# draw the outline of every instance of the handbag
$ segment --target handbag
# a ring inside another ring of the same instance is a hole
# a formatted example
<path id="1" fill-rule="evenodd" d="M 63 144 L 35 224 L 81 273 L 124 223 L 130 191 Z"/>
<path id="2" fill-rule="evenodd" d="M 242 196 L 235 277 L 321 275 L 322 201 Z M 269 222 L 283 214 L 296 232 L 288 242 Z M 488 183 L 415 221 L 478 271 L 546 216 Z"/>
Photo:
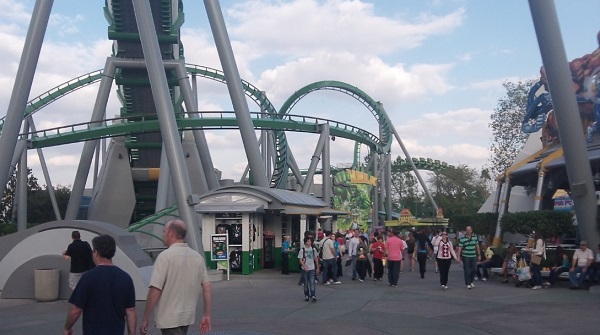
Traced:
<path id="1" fill-rule="evenodd" d="M 530 262 L 531 264 L 540 265 L 542 261 L 542 257 L 537 255 L 532 255 L 531 258 Z"/>
<path id="2" fill-rule="evenodd" d="M 531 275 L 530 268 L 526 263 L 523 258 L 518 262 L 518 267 L 516 271 L 518 280 L 521 281 L 526 281 L 532 279 Z"/>

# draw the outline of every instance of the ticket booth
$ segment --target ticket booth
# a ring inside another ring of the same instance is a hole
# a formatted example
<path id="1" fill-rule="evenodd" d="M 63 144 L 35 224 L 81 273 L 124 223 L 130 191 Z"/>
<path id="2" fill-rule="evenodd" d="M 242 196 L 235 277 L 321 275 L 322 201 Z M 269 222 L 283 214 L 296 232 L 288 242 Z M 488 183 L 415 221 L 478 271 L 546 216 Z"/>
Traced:
<path id="1" fill-rule="evenodd" d="M 196 212 L 202 215 L 202 240 L 205 251 L 206 259 L 210 260 L 211 234 L 228 234 L 229 266 L 232 273 L 249 274 L 261 269 L 279 267 L 281 263 L 281 257 L 282 235 L 292 235 L 292 246 L 297 250 L 301 245 L 301 232 L 312 228 L 316 229 L 317 218 L 321 215 L 327 215 L 345 213 L 328 208 L 325 203 L 311 195 L 298 192 L 247 185 L 231 185 L 221 187 L 199 197 L 199 201 L 195 208 Z M 208 261 L 209 265 L 213 269 L 223 268 L 225 262 Z M 290 260 L 290 270 L 293 271 L 293 262 Z"/>

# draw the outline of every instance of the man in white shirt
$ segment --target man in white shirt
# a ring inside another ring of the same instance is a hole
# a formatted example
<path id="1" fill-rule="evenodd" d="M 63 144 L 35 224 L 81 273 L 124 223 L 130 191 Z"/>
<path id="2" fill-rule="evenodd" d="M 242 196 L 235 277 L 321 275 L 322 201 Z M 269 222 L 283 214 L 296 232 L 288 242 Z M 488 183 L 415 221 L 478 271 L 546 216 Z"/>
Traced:
<path id="1" fill-rule="evenodd" d="M 586 241 L 582 240 L 580 243 L 580 249 L 575 250 L 572 262 L 572 266 L 569 272 L 570 289 L 579 289 L 584 281 L 588 271 L 589 266 L 593 263 L 594 257 L 592 250 L 588 249 Z M 577 276 L 578 272 L 580 274 L 578 278 Z"/>
<path id="2" fill-rule="evenodd" d="M 337 268 L 336 255 L 333 238 L 332 240 L 331 236 L 332 236 L 330 231 L 325 231 L 324 236 L 328 236 L 321 241 L 321 248 L 323 264 L 322 269 L 322 280 L 323 285 L 329 285 L 330 283 L 328 280 L 328 271 L 331 270 L 332 276 L 332 282 L 335 284 L 340 284 L 337 277 Z"/>
<path id="3" fill-rule="evenodd" d="M 356 250 L 359 244 L 359 237 L 358 239 L 359 234 L 358 230 L 354 230 L 354 235 L 348 242 L 348 246 L 347 250 L 352 262 L 352 280 L 356 280 L 357 276 L 356 266 L 357 250 Z"/>

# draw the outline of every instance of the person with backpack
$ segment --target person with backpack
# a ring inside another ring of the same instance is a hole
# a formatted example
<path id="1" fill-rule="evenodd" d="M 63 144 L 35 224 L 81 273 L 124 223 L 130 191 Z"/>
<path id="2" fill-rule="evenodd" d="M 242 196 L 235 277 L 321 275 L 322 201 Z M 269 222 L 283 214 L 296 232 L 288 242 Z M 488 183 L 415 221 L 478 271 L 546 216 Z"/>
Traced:
<path id="1" fill-rule="evenodd" d="M 407 252 L 407 258 L 409 262 L 409 271 L 412 272 L 414 268 L 415 258 L 414 256 L 415 242 L 414 234 L 411 232 L 412 233 L 408 233 L 408 237 L 406 238 Z"/>
<path id="2" fill-rule="evenodd" d="M 433 248 L 432 244 L 424 230 L 420 230 L 422 231 L 416 236 L 415 248 L 416 246 L 416 256 L 419 266 L 420 275 L 421 279 L 424 279 L 424 275 L 426 271 L 426 262 L 429 255 L 431 255 Z"/>
<path id="3" fill-rule="evenodd" d="M 316 276 L 319 272 L 319 265 L 318 252 L 312 245 L 312 239 L 309 237 L 305 237 L 303 241 L 305 245 L 299 250 L 298 257 L 302 271 L 303 289 L 304 289 L 305 301 L 317 302 L 316 294 L 315 281 Z"/>

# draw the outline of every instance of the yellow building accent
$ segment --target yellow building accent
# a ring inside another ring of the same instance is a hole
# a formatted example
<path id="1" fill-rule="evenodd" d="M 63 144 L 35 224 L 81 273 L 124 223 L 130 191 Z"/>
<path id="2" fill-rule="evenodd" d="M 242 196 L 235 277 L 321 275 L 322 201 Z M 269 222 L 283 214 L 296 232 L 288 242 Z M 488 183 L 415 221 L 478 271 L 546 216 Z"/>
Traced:
<path id="1" fill-rule="evenodd" d="M 376 186 L 377 184 L 377 178 L 368 174 L 364 172 L 355 170 L 348 169 L 346 170 L 350 178 L 350 183 L 353 184 L 367 184 L 372 186 Z"/>

